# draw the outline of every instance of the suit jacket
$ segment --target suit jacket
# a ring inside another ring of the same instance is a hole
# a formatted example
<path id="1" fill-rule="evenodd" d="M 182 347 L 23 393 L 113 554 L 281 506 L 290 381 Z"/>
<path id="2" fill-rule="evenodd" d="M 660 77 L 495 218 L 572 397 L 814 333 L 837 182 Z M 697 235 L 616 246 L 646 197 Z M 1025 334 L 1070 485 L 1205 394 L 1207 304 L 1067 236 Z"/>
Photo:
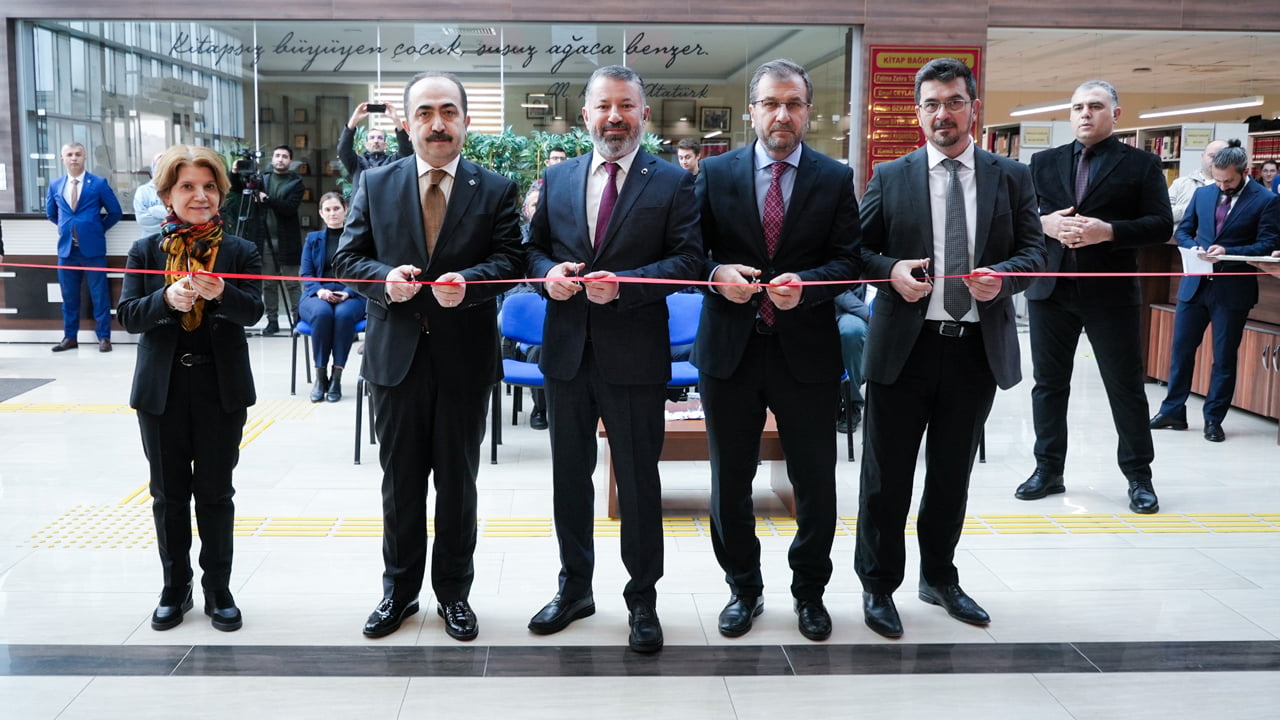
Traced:
<path id="1" fill-rule="evenodd" d="M 929 206 L 928 151 L 923 147 L 903 157 L 877 166 L 861 205 L 862 255 L 868 279 L 887 280 L 896 261 L 934 256 L 934 234 Z M 975 148 L 975 177 L 977 197 L 974 267 L 987 267 L 998 272 L 1036 272 L 1043 269 L 1045 260 L 1043 236 L 1029 169 L 1024 164 Z M 922 329 L 929 302 L 928 296 L 910 304 L 887 283 L 879 286 L 864 356 L 865 378 L 884 384 L 895 383 Z M 1012 296 L 1026 289 L 1031 279 L 1023 277 L 1004 277 L 999 295 L 991 301 L 976 302 L 987 360 L 998 386 L 1007 390 L 1021 380 L 1021 367 Z"/>
<path id="2" fill-rule="evenodd" d="M 302 253 L 300 273 L 303 287 L 302 298 L 315 297 L 322 288 L 337 292 L 355 292 L 342 283 L 329 281 L 321 282 L 314 278 L 325 277 L 327 229 L 321 229 L 309 233 L 306 237 Z"/>
<path id="3" fill-rule="evenodd" d="M 141 333 L 130 400 L 130 407 L 157 415 L 164 412 L 180 334 L 184 332 L 179 321 L 181 314 L 169 308 L 164 298 L 165 278 L 163 274 L 126 273 L 116 316 L 127 332 Z M 257 322 L 263 314 L 262 283 L 258 279 L 227 278 L 222 300 L 205 302 L 202 326 L 207 323 L 211 337 L 222 410 L 230 412 L 253 405 L 257 401 L 244 328 Z M 214 273 L 262 274 L 261 256 L 251 242 L 231 235 L 224 235 L 213 268 Z M 160 249 L 161 235 L 152 235 L 133 242 L 125 266 L 130 269 L 164 269 L 167 255 Z"/>
<path id="4" fill-rule="evenodd" d="M 268 198 L 263 203 L 271 211 L 267 217 L 267 225 L 276 242 L 275 250 L 280 265 L 296 265 L 300 263 L 301 243 L 301 226 L 298 212 L 304 193 L 305 188 L 301 177 L 295 173 L 289 172 L 283 175 L 270 172 L 263 175 Z M 271 252 L 265 248 L 263 252 Z"/>
<path id="5" fill-rule="evenodd" d="M 763 270 L 759 282 L 766 283 L 782 273 L 795 272 L 805 281 L 853 280 L 860 274 L 858 209 L 852 169 L 804 145 L 774 258 L 768 256 L 756 197 L 754 144 L 749 146 L 703 160 L 697 180 L 705 250 L 702 278 L 708 278 L 721 264 L 744 264 Z M 775 312 L 775 327 L 790 374 L 802 382 L 836 381 L 843 371 L 838 329 L 831 300 L 849 286 L 845 285 L 805 286 L 800 304 L 791 310 Z M 715 378 L 728 378 L 735 372 L 753 334 L 761 295 L 757 294 L 749 303 L 736 304 L 710 289 L 706 294 L 692 356 L 693 365 Z"/>
<path id="6" fill-rule="evenodd" d="M 586 190 L 593 152 L 571 159 L 546 169 L 539 205 L 530 224 L 528 259 L 530 277 L 544 277 L 553 266 L 565 261 L 585 263 L 582 275 L 598 270 L 614 272 L 617 276 L 690 280 L 696 279 L 702 247 L 692 176 L 674 164 L 662 161 L 642 150 L 637 153 L 621 188 L 598 253 L 593 250 L 587 218 Z M 589 302 L 582 291 L 566 301 L 549 301 L 544 329 L 544 342 L 539 364 L 545 375 L 558 379 L 570 379 L 577 373 L 589 337 L 592 343 L 595 360 L 606 382 L 617 384 L 665 384 L 671 376 L 666 295 L 680 288 L 676 284 L 621 284 L 619 298 L 605 306 Z"/>
<path id="7" fill-rule="evenodd" d="M 1207 185 L 1197 190 L 1175 234 L 1175 239 L 1180 247 L 1205 249 L 1216 244 L 1224 247 L 1228 254 L 1253 256 L 1268 255 L 1280 246 L 1280 197 L 1263 188 L 1259 182 L 1250 181 L 1243 187 L 1220 232 L 1216 232 L 1215 212 L 1220 190 L 1214 185 Z M 1226 307 L 1247 310 L 1258 302 L 1257 278 L 1253 275 L 1224 275 L 1213 278 L 1216 285 L 1215 301 Z M 1181 278 L 1177 297 L 1179 301 L 1191 301 L 1202 280 L 1201 276 L 1192 275 Z M 1219 262 L 1214 264 L 1214 273 L 1252 273 L 1256 269 L 1243 262 Z"/>
<path id="8" fill-rule="evenodd" d="M 468 285 L 462 306 L 443 309 L 427 286 L 408 302 L 388 303 L 383 282 L 392 268 L 409 263 L 421 269 L 420 280 L 430 281 L 447 272 L 460 272 L 468 281 L 518 279 L 523 264 L 518 215 L 518 190 L 512 181 L 462 158 L 459 163 L 434 253 L 427 257 L 415 156 L 366 171 L 357 190 L 333 264 L 337 276 L 361 280 L 352 286 L 368 299 L 365 359 L 361 372 L 368 381 L 385 386 L 399 385 L 408 374 L 426 316 L 433 341 L 451 349 L 436 356 L 446 376 L 489 385 L 501 379 L 496 298 L 513 285 L 505 283 Z"/>
<path id="9" fill-rule="evenodd" d="M 1114 241 L 1067 251 L 1057 239 L 1046 237 L 1047 271 L 1061 271 L 1064 254 L 1074 252 L 1077 273 L 1136 273 L 1138 269 L 1138 247 L 1166 243 L 1173 231 L 1172 213 L 1166 184 L 1158 157 L 1151 153 L 1125 144 L 1112 137 L 1097 145 L 1105 153 L 1092 162 L 1090 186 L 1075 213 L 1112 223 Z M 1076 205 L 1073 176 L 1075 165 L 1074 142 L 1037 153 L 1031 159 L 1031 170 L 1042 216 Z M 1088 307 L 1132 306 L 1141 305 L 1140 285 L 1136 277 L 1099 278 L 1077 277 L 1079 304 Z M 1053 292 L 1057 278 L 1038 278 L 1026 291 L 1029 300 L 1046 300 Z"/>
<path id="10" fill-rule="evenodd" d="M 344 126 L 337 145 L 338 156 L 351 178 L 352 188 L 356 187 L 363 172 L 373 167 L 379 167 L 404 157 L 412 156 L 414 152 L 411 140 L 405 130 L 399 126 L 395 128 L 397 143 L 397 154 L 382 153 L 377 155 L 367 152 L 357 154 L 354 150 L 355 130 Z"/>
<path id="11" fill-rule="evenodd" d="M 106 256 L 105 233 L 122 218 L 122 211 L 117 198 L 105 179 L 85 172 L 82 177 L 83 181 L 76 208 L 73 212 L 63 194 L 68 179 L 66 175 L 56 179 L 51 183 L 46 200 L 46 217 L 58 227 L 57 251 L 60 258 L 69 257 L 72 247 L 72 227 L 82 254 L 91 257 Z"/>

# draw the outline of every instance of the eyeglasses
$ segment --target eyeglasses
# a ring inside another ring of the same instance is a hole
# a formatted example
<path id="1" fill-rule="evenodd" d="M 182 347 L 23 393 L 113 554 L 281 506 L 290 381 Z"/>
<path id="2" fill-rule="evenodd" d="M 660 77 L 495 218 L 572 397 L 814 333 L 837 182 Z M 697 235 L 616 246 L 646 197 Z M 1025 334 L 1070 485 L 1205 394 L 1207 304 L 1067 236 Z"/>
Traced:
<path id="1" fill-rule="evenodd" d="M 769 114 L 775 114 L 781 107 L 785 107 L 788 114 L 796 114 L 810 107 L 810 103 L 795 100 L 784 103 L 780 103 L 773 100 L 765 100 L 761 101 L 757 101 L 752 104 L 762 109 Z"/>
<path id="2" fill-rule="evenodd" d="M 918 107 L 928 114 L 935 114 L 943 107 L 952 112 L 959 112 L 974 101 L 965 99 L 950 99 L 942 102 L 936 101 L 928 101 L 918 104 Z"/>

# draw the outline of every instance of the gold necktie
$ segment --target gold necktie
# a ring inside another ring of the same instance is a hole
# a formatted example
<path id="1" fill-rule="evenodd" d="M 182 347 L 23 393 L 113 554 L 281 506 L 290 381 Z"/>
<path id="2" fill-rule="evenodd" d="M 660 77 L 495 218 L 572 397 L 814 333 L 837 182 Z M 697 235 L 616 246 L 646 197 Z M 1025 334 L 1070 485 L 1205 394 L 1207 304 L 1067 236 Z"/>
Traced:
<path id="1" fill-rule="evenodd" d="M 422 210 L 427 252 L 429 258 L 433 254 L 445 212 L 446 204 L 444 194 L 439 184 L 447 173 L 441 169 L 431 169 L 428 174 L 428 183 L 422 194 Z"/>
<path id="2" fill-rule="evenodd" d="M 77 178 L 71 180 L 72 186 L 70 205 L 71 209 L 74 211 L 77 207 L 80 194 L 79 187 L 80 180 Z"/>

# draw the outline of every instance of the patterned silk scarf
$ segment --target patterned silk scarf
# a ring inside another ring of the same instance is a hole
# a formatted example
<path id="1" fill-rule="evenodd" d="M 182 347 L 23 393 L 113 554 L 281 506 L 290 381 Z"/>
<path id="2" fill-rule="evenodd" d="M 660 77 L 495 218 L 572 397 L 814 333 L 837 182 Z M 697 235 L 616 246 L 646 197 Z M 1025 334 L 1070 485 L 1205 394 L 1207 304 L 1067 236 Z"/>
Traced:
<path id="1" fill-rule="evenodd" d="M 161 248 L 167 255 L 165 270 L 166 286 L 178 281 L 196 271 L 212 271 L 223 235 L 223 221 L 220 215 L 216 215 L 207 223 L 195 225 L 182 222 L 171 211 L 161 228 Z M 185 331 L 193 331 L 200 326 L 205 302 L 204 298 L 197 298 L 191 310 L 182 315 L 181 324 Z"/>

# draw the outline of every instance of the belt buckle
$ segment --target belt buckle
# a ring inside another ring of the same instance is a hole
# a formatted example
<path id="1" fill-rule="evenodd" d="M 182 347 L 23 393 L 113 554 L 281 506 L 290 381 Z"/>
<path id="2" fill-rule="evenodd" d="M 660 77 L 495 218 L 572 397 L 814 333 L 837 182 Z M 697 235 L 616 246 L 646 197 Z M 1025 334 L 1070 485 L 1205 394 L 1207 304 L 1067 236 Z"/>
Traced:
<path id="1" fill-rule="evenodd" d="M 194 367 L 194 357 L 192 353 L 186 353 L 178 358 L 179 364 L 185 367 Z"/>
<path id="2" fill-rule="evenodd" d="M 965 333 L 965 327 L 961 323 L 952 321 L 941 321 L 938 326 L 938 331 L 941 336 L 953 338 L 961 338 Z"/>
<path id="3" fill-rule="evenodd" d="M 754 329 L 757 334 L 766 335 L 772 335 L 776 333 L 775 327 L 769 325 L 761 318 L 757 317 L 755 320 L 755 325 Z"/>

